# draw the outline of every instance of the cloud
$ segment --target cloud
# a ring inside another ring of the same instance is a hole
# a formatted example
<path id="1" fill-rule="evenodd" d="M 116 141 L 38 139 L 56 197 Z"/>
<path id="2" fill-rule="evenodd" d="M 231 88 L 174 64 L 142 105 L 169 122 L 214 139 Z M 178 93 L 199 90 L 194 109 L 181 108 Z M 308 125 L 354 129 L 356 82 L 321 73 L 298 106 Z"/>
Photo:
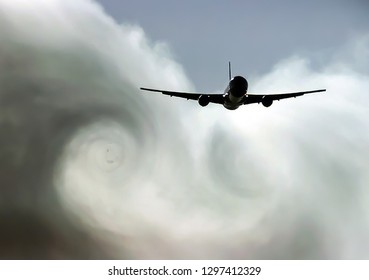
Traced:
<path id="1" fill-rule="evenodd" d="M 1 210 L 0 222 L 6 230 L 0 236 L 3 258 L 279 258 L 367 258 L 368 209 L 366 184 L 368 160 L 365 156 L 369 142 L 367 105 L 369 84 L 365 75 L 365 65 L 359 58 L 367 56 L 369 47 L 365 36 L 338 51 L 330 63 L 316 70 L 308 57 L 293 56 L 277 64 L 271 72 L 250 82 L 253 91 L 285 91 L 324 87 L 328 89 L 327 93 L 278 102 L 268 109 L 253 104 L 233 112 L 216 105 L 202 109 L 195 103 L 139 92 L 137 87 L 144 86 L 190 90 L 194 89 L 183 69 L 174 59 L 165 43 L 151 43 L 139 27 L 126 24 L 119 25 L 92 1 L 34 1 L 31 6 L 27 1 L 3 1 L 0 5 L 0 72 L 0 128 L 2 133 L 0 150 Z M 15 236 L 14 232 L 34 232 Z M 11 224 L 8 217 L 15 217 Z"/>
<path id="2" fill-rule="evenodd" d="M 101 240 L 103 226 L 100 232 L 84 226 L 94 215 L 84 215 L 81 209 L 70 210 L 68 206 L 77 194 L 83 192 L 84 197 L 77 197 L 78 205 L 97 206 L 90 204 L 99 193 L 98 186 L 108 190 L 111 185 L 100 186 L 98 180 L 91 185 L 80 186 L 73 178 L 82 178 L 87 185 L 92 172 L 98 172 L 101 178 L 110 175 L 112 170 L 118 167 L 125 172 L 127 183 L 143 180 L 158 157 L 157 145 L 167 143 L 156 139 L 165 127 L 170 127 L 174 138 L 182 136 L 175 129 L 177 120 L 164 117 L 171 111 L 159 106 L 156 100 L 146 100 L 136 87 L 138 81 L 159 83 L 175 87 L 190 87 L 180 66 L 171 60 L 164 44 L 149 45 L 141 29 L 133 26 L 119 26 L 106 16 L 99 6 L 89 1 L 40 1 L 30 4 L 25 1 L 4 1 L 0 4 L 1 22 L 0 34 L 2 43 L 0 51 L 1 127 L 1 191 L 2 221 L 8 229 L 0 235 L 4 249 L 14 232 L 35 231 L 35 237 L 46 235 L 50 236 L 35 248 L 25 246 L 34 242 L 33 236 L 25 234 L 13 239 L 9 250 L 2 250 L 2 257 L 69 258 L 94 258 L 115 257 L 114 252 L 100 248 L 100 243 L 109 245 L 109 240 Z M 82 166 L 77 166 L 70 179 L 65 176 L 81 152 L 87 152 L 82 157 Z M 70 188 L 72 192 L 70 200 L 62 195 Z M 105 214 L 106 201 L 98 207 Z M 8 220 L 13 216 L 18 218 L 8 226 Z M 124 250 L 118 253 L 119 258 L 127 256 Z M 73 151 L 73 145 L 79 145 L 77 151 Z M 23 223 L 33 219 L 34 223 Z M 89 166 L 86 160 L 92 161 Z M 73 154 L 68 153 L 71 148 Z"/>

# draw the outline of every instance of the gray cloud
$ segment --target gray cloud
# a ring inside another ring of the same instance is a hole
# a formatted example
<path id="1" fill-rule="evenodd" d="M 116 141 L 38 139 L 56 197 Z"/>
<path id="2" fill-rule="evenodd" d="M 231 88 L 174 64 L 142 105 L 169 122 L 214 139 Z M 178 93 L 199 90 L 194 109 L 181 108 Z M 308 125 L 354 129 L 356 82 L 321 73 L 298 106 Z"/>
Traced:
<path id="1" fill-rule="evenodd" d="M 308 58 L 296 56 L 281 62 L 269 73 L 255 80 L 253 90 L 263 91 L 288 90 L 323 86 L 329 88 L 327 93 L 278 103 L 267 109 L 253 105 L 231 113 L 213 105 L 201 110 L 197 104 L 138 92 L 138 86 L 191 89 L 191 84 L 164 44 L 153 44 L 147 41 L 141 28 L 128 25 L 119 26 L 91 1 L 56 1 L 36 2 L 29 6 L 12 1 L 3 1 L 0 5 L 1 21 L 0 78 L 1 178 L 0 222 L 5 230 L 0 236 L 2 258 L 309 258 L 367 258 L 368 209 L 367 205 L 368 127 L 367 92 L 369 88 L 361 58 L 367 56 L 369 47 L 365 36 L 338 52 L 336 58 L 318 71 L 313 69 Z"/>

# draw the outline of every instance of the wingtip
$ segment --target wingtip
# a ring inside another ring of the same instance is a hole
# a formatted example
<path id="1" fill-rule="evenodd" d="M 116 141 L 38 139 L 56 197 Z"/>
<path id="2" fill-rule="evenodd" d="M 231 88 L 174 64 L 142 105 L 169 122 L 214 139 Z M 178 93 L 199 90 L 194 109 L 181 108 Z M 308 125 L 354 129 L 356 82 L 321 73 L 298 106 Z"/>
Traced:
<path id="1" fill-rule="evenodd" d="M 326 89 L 321 89 L 317 90 L 311 92 L 314 93 L 314 92 L 317 93 L 326 92 Z"/>
<path id="2" fill-rule="evenodd" d="M 149 88 L 141 87 L 140 88 L 141 90 L 153 92 L 164 92 L 162 90 Z"/>

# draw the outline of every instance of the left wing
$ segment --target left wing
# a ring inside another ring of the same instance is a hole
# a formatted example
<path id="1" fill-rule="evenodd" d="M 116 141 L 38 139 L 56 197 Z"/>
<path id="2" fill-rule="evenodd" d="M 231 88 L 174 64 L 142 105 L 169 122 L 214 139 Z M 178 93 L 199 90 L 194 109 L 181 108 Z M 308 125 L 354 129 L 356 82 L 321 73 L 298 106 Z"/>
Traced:
<path id="1" fill-rule="evenodd" d="M 244 104 L 259 103 L 263 101 L 263 99 L 267 99 L 266 98 L 270 101 L 278 100 L 295 97 L 301 96 L 305 94 L 315 93 L 320 92 L 324 92 L 327 90 L 325 89 L 318 89 L 320 90 L 305 91 L 288 93 L 272 94 L 249 94 L 247 93 L 244 99 Z"/>
<path id="2" fill-rule="evenodd" d="M 223 94 L 217 94 L 199 93 L 179 92 L 174 91 L 158 90 L 159 89 L 143 88 L 142 87 L 139 89 L 143 90 L 155 92 L 161 92 L 162 94 L 177 97 L 184 98 L 188 100 L 198 100 L 201 95 L 205 95 L 209 97 L 210 104 L 211 103 L 224 104 L 224 99 Z"/>

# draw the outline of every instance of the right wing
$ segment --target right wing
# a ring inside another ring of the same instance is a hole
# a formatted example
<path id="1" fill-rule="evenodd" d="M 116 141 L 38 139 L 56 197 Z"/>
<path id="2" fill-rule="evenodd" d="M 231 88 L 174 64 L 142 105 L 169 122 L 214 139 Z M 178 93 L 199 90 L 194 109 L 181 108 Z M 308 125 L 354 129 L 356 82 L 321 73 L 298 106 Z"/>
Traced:
<path id="1" fill-rule="evenodd" d="M 317 90 L 308 91 L 294 92 L 289 93 L 269 94 L 252 94 L 247 93 L 244 100 L 244 104 L 258 103 L 262 102 L 264 98 L 267 98 L 272 101 L 276 100 L 280 101 L 278 100 L 289 98 L 293 98 L 307 94 L 320 92 L 324 92 L 327 90 L 325 89 L 321 89 Z"/>
<path id="2" fill-rule="evenodd" d="M 223 94 L 211 94 L 199 93 L 179 92 L 162 90 L 147 88 L 142 88 L 142 87 L 139 89 L 143 90 L 155 92 L 161 92 L 162 94 L 177 97 L 184 98 L 188 100 L 197 100 L 199 99 L 201 95 L 205 95 L 209 97 L 210 104 L 211 103 L 223 104 L 224 102 L 224 98 Z"/>

